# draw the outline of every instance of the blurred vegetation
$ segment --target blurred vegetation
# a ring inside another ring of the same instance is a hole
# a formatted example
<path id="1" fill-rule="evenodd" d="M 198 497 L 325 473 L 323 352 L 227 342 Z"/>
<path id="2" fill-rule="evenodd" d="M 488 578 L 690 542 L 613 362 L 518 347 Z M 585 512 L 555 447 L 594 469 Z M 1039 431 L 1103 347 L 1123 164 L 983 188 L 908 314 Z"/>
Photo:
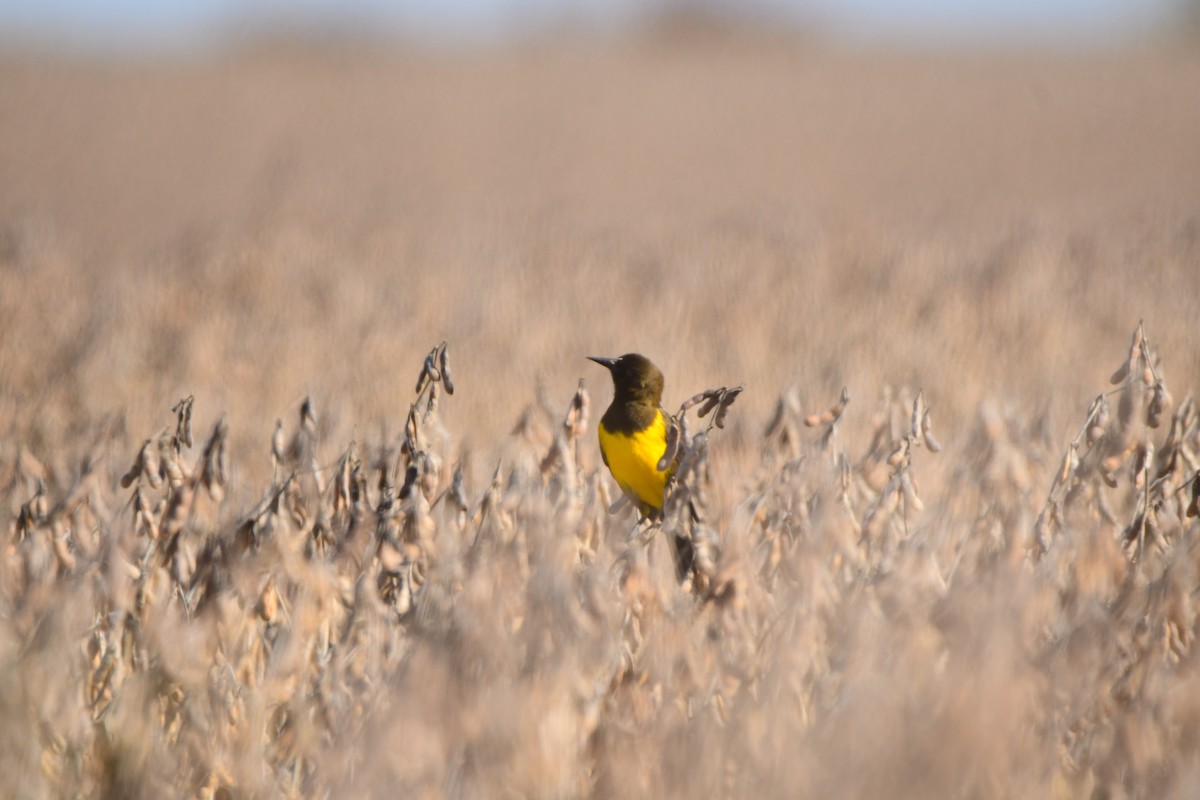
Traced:
<path id="1" fill-rule="evenodd" d="M 5 796 L 513 795 L 946 797 L 1195 796 L 1197 754 L 1194 476 L 1200 356 L 1193 301 L 1200 293 L 1200 57 L 1185 49 L 1019 55 L 844 52 L 808 40 L 715 34 L 553 42 L 458 53 L 268 45 L 197 58 L 125 63 L 10 55 L 0 58 L 0 528 L 0 708 Z M 583 356 L 642 350 L 665 370 L 667 408 L 708 387 L 745 385 L 722 431 L 692 417 L 692 462 L 663 530 L 641 530 L 615 500 L 585 413 L 607 404 L 608 383 Z M 415 379 L 431 346 L 447 340 L 454 387 Z M 677 580 L 664 533 L 692 539 L 698 571 Z"/>

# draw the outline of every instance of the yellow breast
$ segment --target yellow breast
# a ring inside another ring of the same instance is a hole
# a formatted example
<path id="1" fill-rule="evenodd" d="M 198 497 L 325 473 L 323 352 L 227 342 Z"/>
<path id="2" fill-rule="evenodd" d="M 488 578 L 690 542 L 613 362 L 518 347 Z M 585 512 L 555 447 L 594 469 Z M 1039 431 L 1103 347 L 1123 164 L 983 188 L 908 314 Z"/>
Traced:
<path id="1" fill-rule="evenodd" d="M 653 423 L 645 429 L 629 435 L 609 431 L 599 425 L 599 439 L 601 448 L 611 472 L 621 489 L 633 499 L 640 501 L 639 505 L 645 513 L 647 507 L 657 510 L 662 509 L 665 485 L 673 469 L 659 471 L 656 466 L 666 450 L 666 422 L 660 410 Z"/>

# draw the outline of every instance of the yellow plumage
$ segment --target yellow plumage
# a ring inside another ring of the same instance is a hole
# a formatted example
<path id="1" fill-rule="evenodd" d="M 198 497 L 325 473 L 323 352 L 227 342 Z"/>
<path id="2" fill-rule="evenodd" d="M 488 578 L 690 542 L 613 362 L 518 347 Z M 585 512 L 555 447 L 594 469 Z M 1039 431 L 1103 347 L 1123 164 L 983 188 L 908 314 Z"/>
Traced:
<path id="1" fill-rule="evenodd" d="M 665 486 L 673 470 L 674 464 L 664 471 L 657 470 L 657 465 L 666 450 L 667 426 L 663 413 L 659 410 L 652 423 L 644 429 L 628 434 L 607 430 L 602 423 L 599 427 L 599 442 L 605 461 L 622 491 L 639 502 L 639 506 L 645 514 L 649 509 L 660 510 L 663 504 Z"/>

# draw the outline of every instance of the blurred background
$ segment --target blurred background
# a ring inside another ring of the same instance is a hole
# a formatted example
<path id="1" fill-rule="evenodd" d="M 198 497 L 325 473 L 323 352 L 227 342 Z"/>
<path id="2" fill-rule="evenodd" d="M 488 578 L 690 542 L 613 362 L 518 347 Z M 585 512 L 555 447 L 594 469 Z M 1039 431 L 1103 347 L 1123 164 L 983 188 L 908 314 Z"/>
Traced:
<path id="1" fill-rule="evenodd" d="M 1136 404 L 1166 400 L 1136 382 L 1161 377 L 1178 410 L 1200 383 L 1200 14 L 1198 0 L 826 0 L 712 4 L 528 0 L 199 2 L 0 0 L 0 531 L 0 788 L 8 797 L 461 796 L 650 796 L 851 797 L 1200 797 L 1199 549 L 1182 500 L 1200 448 L 1190 416 L 1142 430 Z M 608 374 L 584 356 L 645 352 L 665 371 L 667 409 L 710 387 L 745 385 L 722 430 L 713 432 L 701 510 L 723 552 L 702 602 L 678 585 L 669 559 L 644 557 L 625 517 L 609 515 L 594 426 L 611 393 Z M 418 498 L 385 504 L 375 470 L 393 471 L 422 359 L 445 339 L 456 389 L 427 428 L 445 487 L 460 462 L 470 523 L 446 499 L 430 518 Z M 181 460 L 225 477 L 216 493 L 174 480 L 115 489 L 147 440 L 172 453 L 173 405 L 191 394 L 195 439 Z M 1140 320 L 1157 370 L 1135 369 L 1094 449 L 1086 410 L 1126 358 Z M 576 449 L 584 480 L 546 454 L 581 378 L 591 393 L 591 425 Z M 309 451 L 323 477 L 360 454 L 373 488 L 349 513 L 308 485 Z M 891 472 L 918 389 L 943 447 Z M 832 405 L 844 385 L 851 398 L 826 454 L 801 419 Z M 275 470 L 271 433 L 296 431 L 307 395 L 319 420 Z M 224 417 L 229 472 L 201 444 Z M 1084 459 L 1068 481 L 1053 483 L 1065 452 Z M 394 599 L 420 582 L 413 614 Z M 401 512 L 407 556 L 390 547 Z M 764 435 L 778 404 L 783 427 Z"/>
<path id="2" fill-rule="evenodd" d="M 118 5 L 97 0 L 11 0 L 0 12 L 0 20 L 10 42 L 24 40 L 53 45 L 115 48 L 144 47 L 158 49 L 215 44 L 239 36 L 277 33 L 281 28 L 311 32 L 410 38 L 425 41 L 477 43 L 564 29 L 617 32 L 641 26 L 660 17 L 693 15 L 793 29 L 832 40 L 956 44 L 1043 42 L 1066 43 L 1115 43 L 1154 35 L 1196 23 L 1198 6 L 1194 0 L 1053 0 L 1049 2 L 988 0 L 962 4 L 947 0 L 753 0 L 747 3 L 709 0 L 453 0 L 441 3 L 373 0 L 282 2 L 278 0 L 179 0 L 164 3 L 136 0 Z"/>
<path id="3" fill-rule="evenodd" d="M 116 417 L 137 441 L 168 423 L 175 400 L 195 393 L 198 425 L 225 415 L 251 475 L 267 468 L 265 443 L 275 423 L 312 394 L 336 441 L 396 431 L 424 353 L 447 339 L 461 389 L 444 411 L 463 443 L 487 450 L 538 396 L 563 405 L 584 377 L 603 408 L 608 381 L 582 357 L 644 351 L 665 368 L 669 406 L 706 387 L 747 383 L 734 442 L 761 431 L 779 395 L 796 386 L 804 407 L 825 408 L 844 384 L 867 405 L 889 386 L 924 387 L 950 443 L 964 437 L 982 403 L 1008 404 L 1062 438 L 1114 368 L 1140 318 L 1182 394 L 1200 378 L 1194 298 L 1200 295 L 1200 14 L 1191 0 L 952 3 L 948 0 L 722 3 L 459 0 L 448 2 L 8 2 L 0 4 L 0 417 L 6 440 L 50 453 Z"/>

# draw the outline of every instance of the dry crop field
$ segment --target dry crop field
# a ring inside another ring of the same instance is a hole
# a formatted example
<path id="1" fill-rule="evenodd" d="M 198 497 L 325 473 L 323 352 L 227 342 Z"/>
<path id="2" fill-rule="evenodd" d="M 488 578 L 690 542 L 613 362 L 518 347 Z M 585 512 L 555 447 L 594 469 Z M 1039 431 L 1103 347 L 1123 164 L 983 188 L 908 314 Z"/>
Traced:
<path id="1" fill-rule="evenodd" d="M 632 36 L 441 52 L 353 45 L 247 45 L 215 54 L 117 59 L 0 53 L 0 795 L 7 797 L 1193 797 L 1200 793 L 1200 517 L 1195 516 L 1200 440 L 1200 51 L 1179 46 L 1124 52 L 941 54 L 833 50 L 802 39 L 681 27 Z M 660 529 L 639 528 L 599 461 L 594 425 L 611 395 L 606 373 L 583 356 L 646 352 L 666 372 L 668 411 L 704 389 L 744 386 L 721 422 L 690 407 L 683 463 Z M 668 543 L 677 534 L 695 543 L 695 568 L 679 580 Z"/>

